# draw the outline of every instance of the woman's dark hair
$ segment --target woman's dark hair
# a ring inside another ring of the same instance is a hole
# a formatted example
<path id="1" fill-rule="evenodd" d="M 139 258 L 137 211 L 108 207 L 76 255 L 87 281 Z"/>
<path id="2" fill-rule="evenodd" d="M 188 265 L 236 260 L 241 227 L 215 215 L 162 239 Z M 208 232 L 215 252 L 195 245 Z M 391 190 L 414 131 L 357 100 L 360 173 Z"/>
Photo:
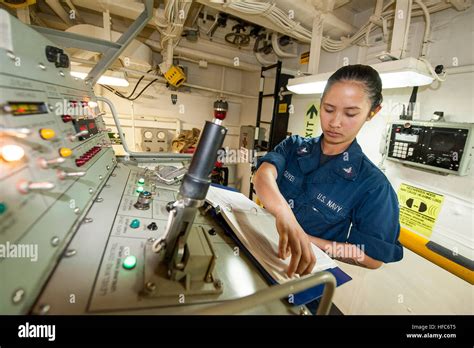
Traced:
<path id="1" fill-rule="evenodd" d="M 362 83 L 369 99 L 371 102 L 371 110 L 373 110 L 382 103 L 383 98 L 382 95 L 382 83 L 379 75 L 377 71 L 371 67 L 366 65 L 356 64 L 358 65 L 350 65 L 344 66 L 339 69 L 333 74 L 330 77 L 325 87 L 322 97 L 323 98 L 335 82 L 350 81 L 354 81 Z"/>

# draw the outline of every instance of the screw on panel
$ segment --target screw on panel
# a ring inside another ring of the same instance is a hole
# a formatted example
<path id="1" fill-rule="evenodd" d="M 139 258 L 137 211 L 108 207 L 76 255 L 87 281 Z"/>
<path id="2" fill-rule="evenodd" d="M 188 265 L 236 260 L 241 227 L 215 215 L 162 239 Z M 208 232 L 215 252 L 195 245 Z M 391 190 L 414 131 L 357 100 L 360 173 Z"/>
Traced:
<path id="1" fill-rule="evenodd" d="M 156 286 L 155 283 L 151 282 L 147 282 L 146 285 L 146 289 L 151 292 L 153 292 L 156 290 Z"/>
<path id="2" fill-rule="evenodd" d="M 11 60 L 15 60 L 16 58 L 15 54 L 11 51 L 7 51 L 6 54 Z"/>
<path id="3" fill-rule="evenodd" d="M 92 194 L 93 194 L 94 191 L 93 188 L 89 188 L 89 193 Z"/>
<path id="4" fill-rule="evenodd" d="M 64 257 L 71 257 L 77 254 L 77 250 L 75 249 L 69 249 L 64 253 Z"/>
<path id="5" fill-rule="evenodd" d="M 154 243 L 156 240 L 156 238 L 151 237 L 147 239 L 147 242 L 150 243 Z"/>
<path id="6" fill-rule="evenodd" d="M 223 287 L 223 283 L 220 279 L 216 279 L 214 283 L 215 287 L 219 289 L 221 289 Z"/>
<path id="7" fill-rule="evenodd" d="M 106 184 L 105 186 L 104 184 L 104 188 L 109 188 L 112 186 L 110 184 Z"/>
<path id="8" fill-rule="evenodd" d="M 12 299 L 13 303 L 17 304 L 18 303 L 22 301 L 24 297 L 25 293 L 26 292 L 22 289 L 17 289 L 13 294 Z"/>
<path id="9" fill-rule="evenodd" d="M 77 215 L 80 213 L 80 209 L 81 208 L 77 207 L 74 209 L 74 213 Z"/>
<path id="10" fill-rule="evenodd" d="M 106 165 L 106 170 L 109 171 L 110 170 L 110 166 L 108 165 Z"/>
<path id="11" fill-rule="evenodd" d="M 51 245 L 55 247 L 59 245 L 60 239 L 60 238 L 56 236 L 52 238 L 51 241 Z"/>
<path id="12" fill-rule="evenodd" d="M 65 77 L 65 76 L 64 72 L 60 71 L 59 74 L 60 76 Z"/>
<path id="13" fill-rule="evenodd" d="M 40 63 L 39 62 L 38 66 L 40 69 L 45 70 L 46 70 L 46 66 L 44 64 Z"/>
<path id="14" fill-rule="evenodd" d="M 50 311 L 51 307 L 51 306 L 47 304 L 44 304 L 39 307 L 39 314 L 44 315 L 48 313 Z"/>
<path id="15" fill-rule="evenodd" d="M 103 176 L 101 175 L 99 175 L 99 180 L 103 180 Z"/>
<path id="16" fill-rule="evenodd" d="M 93 222 L 93 219 L 89 217 L 85 217 L 87 218 L 84 218 L 83 223 L 89 223 Z"/>
<path id="17" fill-rule="evenodd" d="M 101 197 L 96 197 L 98 198 L 94 201 L 98 203 L 104 202 L 102 201 L 105 200 Z"/>

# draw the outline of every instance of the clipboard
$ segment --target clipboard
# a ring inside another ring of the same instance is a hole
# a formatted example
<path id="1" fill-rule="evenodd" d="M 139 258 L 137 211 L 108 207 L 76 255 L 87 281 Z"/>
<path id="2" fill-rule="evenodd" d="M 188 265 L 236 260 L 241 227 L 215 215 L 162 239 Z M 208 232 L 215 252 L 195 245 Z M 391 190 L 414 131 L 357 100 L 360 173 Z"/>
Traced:
<path id="1" fill-rule="evenodd" d="M 243 252 L 256 267 L 266 280 L 271 284 L 278 284 L 278 281 L 271 276 L 254 256 L 244 245 L 229 225 L 220 212 L 218 212 L 215 208 L 210 210 L 211 215 L 215 220 L 223 229 L 228 236 L 232 238 Z M 306 304 L 322 296 L 324 285 L 319 285 L 296 294 L 292 297 L 287 299 L 290 304 L 297 306 Z M 336 279 L 337 287 L 353 279 L 338 267 L 335 267 L 324 270 L 333 274 Z M 238 192 L 236 189 L 214 184 L 212 186 L 222 189 L 225 189 L 231 191 Z"/>

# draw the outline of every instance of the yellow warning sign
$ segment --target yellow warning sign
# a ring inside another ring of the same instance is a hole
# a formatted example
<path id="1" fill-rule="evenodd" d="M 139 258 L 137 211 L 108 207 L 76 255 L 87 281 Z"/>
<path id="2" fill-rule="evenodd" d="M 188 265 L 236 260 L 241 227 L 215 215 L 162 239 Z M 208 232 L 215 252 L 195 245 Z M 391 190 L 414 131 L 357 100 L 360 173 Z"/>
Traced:
<path id="1" fill-rule="evenodd" d="M 288 104 L 284 103 L 280 104 L 279 105 L 279 113 L 285 113 L 287 112 L 287 108 Z"/>
<path id="2" fill-rule="evenodd" d="M 317 101 L 309 104 L 306 110 L 304 125 L 303 131 L 304 137 L 315 137 L 317 132 L 317 127 L 319 123 L 318 117 L 319 113 L 319 108 L 318 108 L 320 103 L 318 99 Z"/>
<path id="3" fill-rule="evenodd" d="M 398 197 L 400 205 L 400 224 L 429 238 L 432 234 L 433 228 L 444 200 L 444 196 L 402 183 L 399 188 L 398 193 Z"/>

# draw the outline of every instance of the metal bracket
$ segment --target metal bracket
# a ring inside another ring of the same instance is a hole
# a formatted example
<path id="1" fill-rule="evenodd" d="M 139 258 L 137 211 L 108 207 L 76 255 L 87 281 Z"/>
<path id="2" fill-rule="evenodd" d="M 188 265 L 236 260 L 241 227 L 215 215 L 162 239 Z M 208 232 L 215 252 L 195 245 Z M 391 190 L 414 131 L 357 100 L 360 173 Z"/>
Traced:
<path id="1" fill-rule="evenodd" d="M 144 0 L 145 9 L 137 18 L 128 29 L 116 42 L 112 42 L 91 37 L 37 26 L 30 26 L 57 44 L 63 47 L 71 47 L 78 48 L 90 51 L 102 53 L 103 55 L 99 62 L 93 68 L 89 73 L 85 80 L 89 82 L 93 86 L 104 72 L 110 67 L 131 42 L 146 25 L 153 16 L 153 0 Z"/>
<path id="2" fill-rule="evenodd" d="M 153 0 L 144 0 L 145 8 L 144 10 L 128 29 L 117 41 L 116 44 L 120 45 L 120 49 L 109 48 L 104 54 L 102 58 L 89 73 L 85 80 L 90 82 L 94 85 L 100 77 L 108 68 L 120 55 L 130 43 L 146 25 L 153 16 Z"/>

